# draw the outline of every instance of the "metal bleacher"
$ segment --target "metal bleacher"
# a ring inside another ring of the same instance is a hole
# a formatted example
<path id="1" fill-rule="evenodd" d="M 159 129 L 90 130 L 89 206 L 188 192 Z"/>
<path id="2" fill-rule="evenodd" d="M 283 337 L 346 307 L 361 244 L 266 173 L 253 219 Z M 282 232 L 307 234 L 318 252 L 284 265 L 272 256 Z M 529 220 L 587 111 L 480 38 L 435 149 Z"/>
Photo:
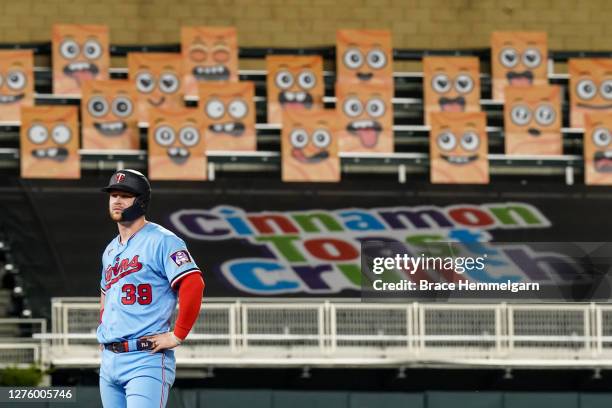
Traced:
<path id="1" fill-rule="evenodd" d="M 612 52 L 556 52 L 550 51 L 548 64 L 550 82 L 564 87 L 563 114 L 563 124 L 564 154 L 559 156 L 508 156 L 503 153 L 503 104 L 491 99 L 491 82 L 489 74 L 481 74 L 482 95 L 481 107 L 487 113 L 490 169 L 493 176 L 523 176 L 534 175 L 560 177 L 568 184 L 574 184 L 574 175 L 583 173 L 582 146 L 582 129 L 568 127 L 567 75 L 555 72 L 555 65 L 561 65 L 573 57 L 611 57 Z M 407 173 L 427 174 L 429 170 L 428 149 L 428 127 L 423 125 L 422 72 L 395 72 L 394 122 L 395 154 L 371 154 L 341 153 L 342 173 L 386 173 L 397 174 L 399 182 L 405 182 Z M 280 125 L 266 123 L 265 70 L 241 70 L 240 80 L 254 81 L 256 87 L 257 131 L 258 151 L 250 153 L 224 152 L 208 152 L 209 178 L 214 180 L 216 172 L 248 171 L 261 172 L 278 171 L 280 167 L 279 143 Z M 146 123 L 141 123 L 141 150 L 115 151 L 81 150 L 82 168 L 86 170 L 99 169 L 114 169 L 121 165 L 142 169 L 146 168 Z M 19 164 L 18 135 L 19 123 L 0 122 L 0 165 L 4 168 L 17 168 Z M 475 56 L 480 58 L 482 68 L 488 69 L 490 54 L 489 49 L 469 50 L 410 50 L 394 49 L 394 60 L 398 62 L 419 62 L 425 55 L 442 55 Z M 36 104 L 60 104 L 79 105 L 79 97 L 56 96 L 51 94 L 51 68 L 38 66 L 35 70 L 36 94 Z M 334 62 L 335 47 L 288 49 L 264 48 L 240 48 L 240 59 L 261 59 L 270 54 L 320 54 L 329 62 Z M 131 51 L 150 52 L 179 52 L 179 45 L 162 45 L 158 46 L 111 46 L 111 56 L 121 58 Z M 326 91 L 325 106 L 331 109 L 335 103 L 334 90 L 335 74 L 327 70 L 324 74 Z M 47 57 L 50 53 L 50 44 L 4 44 L 0 48 L 32 48 L 37 56 Z M 111 78 L 126 78 L 127 68 L 111 68 Z M 197 105 L 197 98 L 187 98 L 187 105 Z"/>
<path id="2" fill-rule="evenodd" d="M 358 299 L 331 300 L 276 299 L 272 300 L 232 299 L 211 299 L 203 303 L 201 313 L 188 339 L 176 352 L 179 367 L 318 367 L 409 367 L 584 368 L 612 368 L 612 306 L 601 304 L 442 304 L 422 303 L 388 304 L 359 303 Z M 29 342 L 4 343 L 3 348 L 15 347 L 10 356 L 25 364 L 37 356 L 43 365 L 64 368 L 97 366 L 101 358 L 95 336 L 99 315 L 99 300 L 95 298 L 55 298 L 52 302 L 51 332 L 46 333 L 44 323 Z M 31 354 L 24 353 L 21 348 L 33 349 Z"/>

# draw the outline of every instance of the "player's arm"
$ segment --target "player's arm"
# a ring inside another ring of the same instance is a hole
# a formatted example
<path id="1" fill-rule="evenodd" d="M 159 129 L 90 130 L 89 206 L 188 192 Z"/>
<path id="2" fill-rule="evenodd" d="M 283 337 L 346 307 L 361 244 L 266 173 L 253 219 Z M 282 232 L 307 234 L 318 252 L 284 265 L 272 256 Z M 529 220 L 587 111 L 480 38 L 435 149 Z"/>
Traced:
<path id="1" fill-rule="evenodd" d="M 173 282 L 172 288 L 176 290 L 178 285 L 178 293 L 179 309 L 174 331 L 157 335 L 150 338 L 155 347 L 150 351 L 155 352 L 176 347 L 185 339 L 195 323 L 199 314 L 205 285 L 201 273 L 193 273 L 182 277 L 179 281 Z"/>
<path id="2" fill-rule="evenodd" d="M 102 316 L 104 311 L 105 299 L 105 293 L 101 292 L 100 299 L 100 315 L 99 320 L 101 324 L 102 321 Z"/>

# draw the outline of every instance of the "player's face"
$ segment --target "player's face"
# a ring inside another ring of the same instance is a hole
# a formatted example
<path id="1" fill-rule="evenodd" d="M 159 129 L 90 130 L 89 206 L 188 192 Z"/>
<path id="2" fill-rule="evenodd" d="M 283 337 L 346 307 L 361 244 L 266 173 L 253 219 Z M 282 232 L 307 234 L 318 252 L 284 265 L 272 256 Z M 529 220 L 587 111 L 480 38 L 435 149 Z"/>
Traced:
<path id="1" fill-rule="evenodd" d="M 110 216 L 113 221 L 119 222 L 121 219 L 123 210 L 130 207 L 134 203 L 135 199 L 134 195 L 130 193 L 116 190 L 112 190 L 109 195 L 109 210 Z"/>

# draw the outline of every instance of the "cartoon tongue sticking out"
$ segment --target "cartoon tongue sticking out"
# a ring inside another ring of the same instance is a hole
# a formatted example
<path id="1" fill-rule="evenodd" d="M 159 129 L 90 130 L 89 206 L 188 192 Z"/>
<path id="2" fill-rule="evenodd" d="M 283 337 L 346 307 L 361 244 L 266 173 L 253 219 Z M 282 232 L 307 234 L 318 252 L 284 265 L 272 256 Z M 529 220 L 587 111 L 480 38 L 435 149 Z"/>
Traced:
<path id="1" fill-rule="evenodd" d="M 447 103 L 441 106 L 443 112 L 463 112 L 463 107 L 464 106 L 459 103 L 455 102 L 451 103 Z"/>
<path id="2" fill-rule="evenodd" d="M 358 129 L 356 132 L 360 138 L 361 142 L 364 147 L 373 148 L 377 143 L 378 135 L 378 131 L 373 128 L 364 128 L 362 129 Z"/>
<path id="3" fill-rule="evenodd" d="M 95 76 L 94 73 L 88 70 L 82 70 L 72 73 L 71 77 L 75 79 L 79 84 L 83 83 L 83 81 L 92 80 L 96 77 Z"/>

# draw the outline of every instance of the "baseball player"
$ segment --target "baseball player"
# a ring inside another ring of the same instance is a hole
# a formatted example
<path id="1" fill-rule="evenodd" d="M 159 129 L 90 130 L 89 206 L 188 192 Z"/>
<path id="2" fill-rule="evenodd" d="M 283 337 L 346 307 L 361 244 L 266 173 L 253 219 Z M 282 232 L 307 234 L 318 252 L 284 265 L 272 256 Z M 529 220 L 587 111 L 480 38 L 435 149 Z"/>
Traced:
<path id="1" fill-rule="evenodd" d="M 111 219 L 117 223 L 119 235 L 108 244 L 102 256 L 101 300 L 100 323 L 97 330 L 97 338 L 101 346 L 100 390 L 103 406 L 108 408 L 165 407 L 169 391 L 175 377 L 175 361 L 173 348 L 177 347 L 185 339 L 196 320 L 199 313 L 204 286 L 202 274 L 186 247 L 185 242 L 170 231 L 145 219 L 151 193 L 150 184 L 144 175 L 134 170 L 120 170 L 112 176 L 108 185 L 101 190 L 109 193 L 109 210 Z M 175 327 L 170 331 L 170 322 L 177 303 L 177 296 L 180 304 Z"/>

